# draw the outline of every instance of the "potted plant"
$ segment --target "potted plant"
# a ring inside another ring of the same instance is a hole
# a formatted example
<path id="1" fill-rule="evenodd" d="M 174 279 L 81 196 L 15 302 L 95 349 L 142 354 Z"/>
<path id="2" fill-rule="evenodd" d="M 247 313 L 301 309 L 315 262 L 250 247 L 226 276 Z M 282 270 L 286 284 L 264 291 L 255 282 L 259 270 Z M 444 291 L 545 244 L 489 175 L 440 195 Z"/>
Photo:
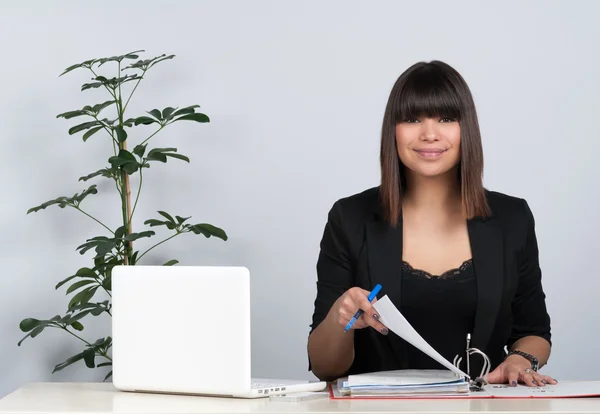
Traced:
<path id="1" fill-rule="evenodd" d="M 60 76 L 76 70 L 88 70 L 92 75 L 92 81 L 82 85 L 81 90 L 101 89 L 106 91 L 107 97 L 105 101 L 59 114 L 57 118 L 83 120 L 68 129 L 69 135 L 81 134 L 84 143 L 90 139 L 109 139 L 112 143 L 112 153 L 107 158 L 103 168 L 79 178 L 81 182 L 101 179 L 114 181 L 120 205 L 119 227 L 113 229 L 86 211 L 83 205 L 90 197 L 99 192 L 96 183 L 70 197 L 62 196 L 29 209 L 27 214 L 53 206 L 72 209 L 89 217 L 104 233 L 89 239 L 76 248 L 81 255 L 88 253 L 93 261 L 89 266 L 81 268 L 57 284 L 55 289 L 66 288 L 66 295 L 71 295 L 64 315 L 57 315 L 49 319 L 26 318 L 20 322 L 20 329 L 27 333 L 18 346 L 28 337 L 35 338 L 48 328 L 59 329 L 82 342 L 82 351 L 55 366 L 53 372 L 59 371 L 79 361 L 83 361 L 88 368 L 107 367 L 106 381 L 112 376 L 111 341 L 110 333 L 96 340 L 83 338 L 84 318 L 92 316 L 111 316 L 111 270 L 118 265 L 137 265 L 153 249 L 173 238 L 188 233 L 227 240 L 225 230 L 206 223 L 191 224 L 189 218 L 158 210 L 158 216 L 144 221 L 145 229 L 135 232 L 132 225 L 143 184 L 143 171 L 152 165 L 173 160 L 190 162 L 189 158 L 172 147 L 151 147 L 159 133 L 172 124 L 182 121 L 209 123 L 208 115 L 196 111 L 199 105 L 148 110 L 146 114 L 132 117 L 126 116 L 129 104 L 135 92 L 150 70 L 158 64 L 173 59 L 174 55 L 162 55 L 149 59 L 139 59 L 141 50 L 118 56 L 88 60 L 68 67 Z M 144 251 L 136 250 L 135 241 L 142 238 L 152 238 L 157 235 L 152 228 L 166 229 L 170 234 Z M 151 129 L 139 142 L 132 144 L 128 138 L 132 128 Z M 139 174 L 137 189 L 132 189 L 130 177 Z M 99 301 L 96 295 L 104 291 L 106 300 Z M 178 260 L 171 260 L 163 264 L 167 266 L 178 264 Z M 112 76 L 100 73 L 107 68 L 112 69 Z"/>

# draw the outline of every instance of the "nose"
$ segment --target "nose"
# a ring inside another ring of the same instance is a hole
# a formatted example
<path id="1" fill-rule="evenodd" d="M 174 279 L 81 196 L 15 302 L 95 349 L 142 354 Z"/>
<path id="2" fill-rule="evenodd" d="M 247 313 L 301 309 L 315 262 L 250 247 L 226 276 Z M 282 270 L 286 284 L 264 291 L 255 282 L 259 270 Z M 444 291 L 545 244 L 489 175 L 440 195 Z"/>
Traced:
<path id="1" fill-rule="evenodd" d="M 432 142 L 438 139 L 437 127 L 437 123 L 433 119 L 425 118 L 422 123 L 421 135 L 420 139 L 423 141 Z"/>

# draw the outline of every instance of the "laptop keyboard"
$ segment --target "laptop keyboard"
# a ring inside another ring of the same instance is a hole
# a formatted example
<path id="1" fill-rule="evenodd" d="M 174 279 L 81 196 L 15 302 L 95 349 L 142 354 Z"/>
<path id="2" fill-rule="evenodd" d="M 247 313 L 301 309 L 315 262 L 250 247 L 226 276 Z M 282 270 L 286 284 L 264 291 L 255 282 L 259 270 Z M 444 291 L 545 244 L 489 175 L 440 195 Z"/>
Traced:
<path id="1" fill-rule="evenodd" d="M 285 390 L 285 385 L 281 384 L 282 383 L 268 382 L 255 382 L 253 381 L 251 385 L 252 390 L 253 389 L 260 389 L 267 388 L 271 389 L 272 388 L 276 388 L 276 391 L 283 390 Z"/>

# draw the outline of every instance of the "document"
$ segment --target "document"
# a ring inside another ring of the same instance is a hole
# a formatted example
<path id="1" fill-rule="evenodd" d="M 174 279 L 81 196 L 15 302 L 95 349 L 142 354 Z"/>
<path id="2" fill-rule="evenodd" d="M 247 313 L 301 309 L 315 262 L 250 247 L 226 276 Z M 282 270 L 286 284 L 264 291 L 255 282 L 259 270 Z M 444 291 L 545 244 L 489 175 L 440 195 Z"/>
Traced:
<path id="1" fill-rule="evenodd" d="M 469 377 L 468 375 L 448 361 L 424 340 L 421 336 L 410 324 L 389 299 L 387 294 L 372 305 L 377 311 L 380 316 L 380 321 L 393 332 L 429 356 L 454 373 L 462 377 Z"/>
<path id="2" fill-rule="evenodd" d="M 331 385 L 330 392 L 331 398 L 371 399 L 384 398 L 471 398 L 475 399 L 496 398 L 556 398 L 579 397 L 600 397 L 600 381 L 561 381 L 557 384 L 538 387 L 530 387 L 522 384 L 512 387 L 507 384 L 487 384 L 478 388 L 471 388 L 468 375 L 447 360 L 428 344 L 410 324 L 393 304 L 388 297 L 384 296 L 373 305 L 380 316 L 380 321 L 393 332 L 438 362 L 449 370 L 399 370 L 368 373 L 348 376 L 348 378 L 338 380 L 337 385 Z"/>

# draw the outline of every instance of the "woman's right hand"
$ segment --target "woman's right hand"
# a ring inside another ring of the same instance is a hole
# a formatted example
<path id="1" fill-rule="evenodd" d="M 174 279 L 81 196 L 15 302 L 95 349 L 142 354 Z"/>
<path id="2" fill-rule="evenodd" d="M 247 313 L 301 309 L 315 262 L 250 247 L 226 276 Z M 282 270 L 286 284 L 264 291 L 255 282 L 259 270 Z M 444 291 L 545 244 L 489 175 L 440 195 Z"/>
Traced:
<path id="1" fill-rule="evenodd" d="M 362 314 L 354 323 L 351 329 L 362 329 L 369 326 L 375 329 L 382 334 L 387 335 L 389 331 L 379 320 L 379 316 L 374 308 L 368 299 L 369 291 L 356 287 L 352 287 L 336 300 L 329 313 L 329 317 L 338 325 L 344 329 L 348 323 L 359 309 L 363 310 Z M 378 300 L 375 298 L 373 304 Z"/>

